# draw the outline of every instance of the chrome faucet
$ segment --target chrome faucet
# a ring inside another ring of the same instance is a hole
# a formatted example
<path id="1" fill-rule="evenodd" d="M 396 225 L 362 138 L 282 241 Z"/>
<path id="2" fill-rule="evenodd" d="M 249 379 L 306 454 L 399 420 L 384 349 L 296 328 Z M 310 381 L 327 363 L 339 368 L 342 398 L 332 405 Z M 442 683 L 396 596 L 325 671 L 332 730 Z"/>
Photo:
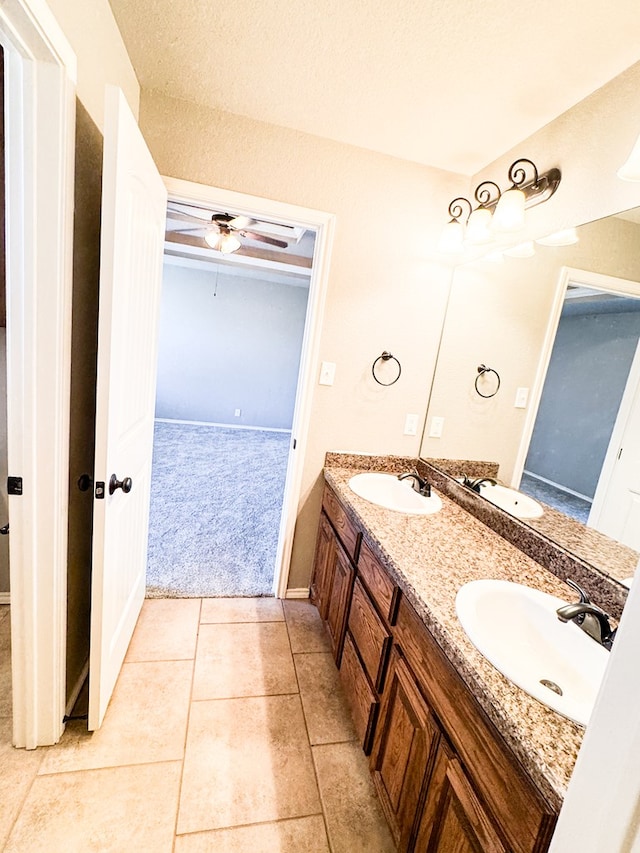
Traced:
<path id="1" fill-rule="evenodd" d="M 414 469 L 414 471 L 401 474 L 398 475 L 398 480 L 412 479 L 412 488 L 421 495 L 427 497 L 431 496 L 431 487 L 429 483 L 418 474 L 417 470 Z"/>
<path id="2" fill-rule="evenodd" d="M 617 629 L 612 630 L 608 616 L 601 608 L 591 603 L 587 594 L 579 585 L 570 579 L 566 579 L 566 583 L 580 594 L 580 601 L 562 606 L 556 612 L 559 620 L 565 623 L 573 621 L 586 633 L 600 644 L 610 651 L 614 640 Z"/>
<path id="3" fill-rule="evenodd" d="M 479 494 L 481 493 L 481 486 L 484 484 L 497 485 L 497 481 L 488 477 L 482 477 L 474 479 L 470 479 L 465 473 L 462 480 L 462 484 Z"/>

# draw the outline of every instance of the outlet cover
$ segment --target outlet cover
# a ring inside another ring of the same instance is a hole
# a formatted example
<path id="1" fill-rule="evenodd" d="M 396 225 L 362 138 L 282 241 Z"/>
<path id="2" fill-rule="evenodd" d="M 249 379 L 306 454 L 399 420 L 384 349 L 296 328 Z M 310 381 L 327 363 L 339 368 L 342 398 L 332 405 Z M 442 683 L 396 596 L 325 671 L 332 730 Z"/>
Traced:
<path id="1" fill-rule="evenodd" d="M 514 407 L 519 408 L 526 408 L 528 400 L 529 389 L 525 387 L 519 387 L 517 389 Z"/>
<path id="2" fill-rule="evenodd" d="M 234 417 L 240 417 L 241 415 L 241 410 L 240 408 L 236 408 L 234 411 Z"/>

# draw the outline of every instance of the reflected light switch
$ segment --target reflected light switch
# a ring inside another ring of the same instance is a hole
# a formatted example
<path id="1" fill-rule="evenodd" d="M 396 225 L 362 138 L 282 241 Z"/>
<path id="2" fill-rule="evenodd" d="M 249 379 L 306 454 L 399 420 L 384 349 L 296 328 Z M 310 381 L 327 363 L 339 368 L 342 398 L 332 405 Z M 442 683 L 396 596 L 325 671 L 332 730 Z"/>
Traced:
<path id="1" fill-rule="evenodd" d="M 444 422 L 444 417 L 432 417 L 429 433 L 429 437 L 439 438 L 442 437 L 443 426 Z"/>

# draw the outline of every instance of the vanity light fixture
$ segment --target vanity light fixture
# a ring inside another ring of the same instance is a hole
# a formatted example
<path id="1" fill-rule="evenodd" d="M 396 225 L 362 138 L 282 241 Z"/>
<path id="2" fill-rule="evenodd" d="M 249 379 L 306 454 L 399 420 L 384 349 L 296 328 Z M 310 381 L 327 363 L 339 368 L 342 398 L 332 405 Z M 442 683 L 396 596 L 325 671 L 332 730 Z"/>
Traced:
<path id="1" fill-rule="evenodd" d="M 538 239 L 534 241 L 540 245 L 554 247 L 566 246 L 575 244 L 579 242 L 579 238 L 575 227 L 562 230 Z"/>
<path id="2" fill-rule="evenodd" d="M 448 207 L 452 218 L 443 231 L 439 245 L 440 251 L 451 253 L 460 252 L 465 244 L 478 245 L 491 241 L 495 232 L 510 233 L 524 228 L 524 211 L 549 199 L 556 191 L 561 179 L 560 170 L 554 167 L 541 175 L 533 162 L 526 158 L 520 158 L 511 164 L 507 175 L 512 185 L 503 193 L 494 181 L 483 181 L 475 190 L 474 196 L 479 205 L 475 209 L 467 198 L 455 198 Z M 469 212 L 463 221 L 464 209 L 461 205 L 462 201 L 469 206 Z"/>
<path id="3" fill-rule="evenodd" d="M 628 181 L 636 182 L 640 181 L 640 135 L 634 145 L 629 156 L 623 165 L 617 170 L 617 176 L 623 180 Z"/>

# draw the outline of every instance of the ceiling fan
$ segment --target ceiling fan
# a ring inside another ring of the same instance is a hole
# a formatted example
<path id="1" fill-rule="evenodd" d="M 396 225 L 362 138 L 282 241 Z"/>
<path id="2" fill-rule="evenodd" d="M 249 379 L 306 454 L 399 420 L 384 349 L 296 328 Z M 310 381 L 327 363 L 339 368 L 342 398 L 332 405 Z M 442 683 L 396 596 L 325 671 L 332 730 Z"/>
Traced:
<path id="1" fill-rule="evenodd" d="M 246 229 L 251 225 L 258 222 L 246 216 L 236 216 L 226 213 L 213 213 L 210 217 L 191 213 L 185 213 L 182 209 L 168 205 L 171 218 L 194 223 L 193 227 L 185 229 L 175 229 L 172 233 L 201 233 L 204 240 L 208 246 L 223 253 L 228 254 L 238 250 L 242 244 L 240 237 L 255 241 L 261 242 L 281 248 L 288 248 L 287 242 Z"/>

